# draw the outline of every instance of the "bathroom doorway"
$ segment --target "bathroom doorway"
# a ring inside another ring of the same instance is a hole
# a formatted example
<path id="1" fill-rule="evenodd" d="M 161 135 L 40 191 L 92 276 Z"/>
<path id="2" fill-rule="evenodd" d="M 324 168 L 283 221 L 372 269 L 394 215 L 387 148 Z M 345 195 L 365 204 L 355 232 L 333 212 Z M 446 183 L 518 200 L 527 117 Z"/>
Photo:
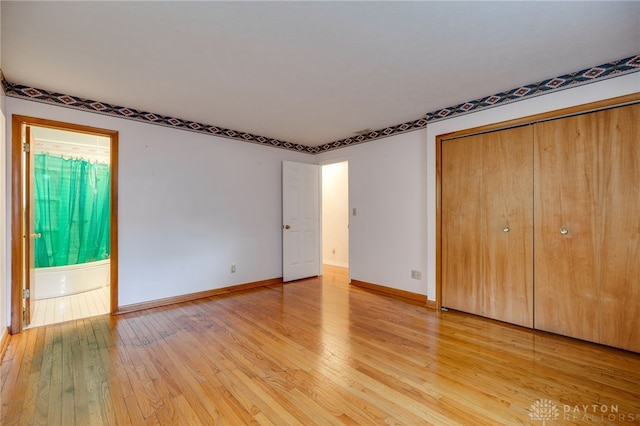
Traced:
<path id="1" fill-rule="evenodd" d="M 20 285 L 12 284 L 12 334 L 22 329 L 114 312 L 117 307 L 117 261 L 116 245 L 117 231 L 116 213 L 117 132 L 33 118 L 13 116 L 13 172 L 12 189 L 20 189 L 12 196 L 12 202 L 19 205 L 20 238 L 13 238 L 12 255 L 21 254 L 22 262 L 12 261 L 12 277 L 18 278 Z M 16 223 L 11 232 L 15 235 Z"/>

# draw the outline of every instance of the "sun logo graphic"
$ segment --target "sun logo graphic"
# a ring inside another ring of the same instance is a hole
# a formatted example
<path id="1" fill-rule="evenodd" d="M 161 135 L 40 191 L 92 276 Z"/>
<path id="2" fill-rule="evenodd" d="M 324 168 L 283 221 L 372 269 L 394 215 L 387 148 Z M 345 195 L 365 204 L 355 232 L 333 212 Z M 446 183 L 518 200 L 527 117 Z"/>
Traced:
<path id="1" fill-rule="evenodd" d="M 532 420 L 542 421 L 544 426 L 546 423 L 546 421 L 557 420 L 560 414 L 559 410 L 555 403 L 550 400 L 546 399 L 538 399 L 531 405 L 531 409 L 529 415 Z"/>

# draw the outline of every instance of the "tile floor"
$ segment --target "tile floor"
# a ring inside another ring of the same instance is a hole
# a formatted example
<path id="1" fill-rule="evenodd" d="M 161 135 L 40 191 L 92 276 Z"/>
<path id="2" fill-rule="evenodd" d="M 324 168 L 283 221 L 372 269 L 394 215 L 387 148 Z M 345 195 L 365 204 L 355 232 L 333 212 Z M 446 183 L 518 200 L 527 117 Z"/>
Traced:
<path id="1" fill-rule="evenodd" d="M 32 320 L 28 328 L 36 327 L 61 322 L 73 320 L 104 314 L 110 312 L 110 286 L 105 286 L 98 289 L 72 295 L 68 296 L 39 300 L 35 301 L 35 310 L 32 314 Z"/>

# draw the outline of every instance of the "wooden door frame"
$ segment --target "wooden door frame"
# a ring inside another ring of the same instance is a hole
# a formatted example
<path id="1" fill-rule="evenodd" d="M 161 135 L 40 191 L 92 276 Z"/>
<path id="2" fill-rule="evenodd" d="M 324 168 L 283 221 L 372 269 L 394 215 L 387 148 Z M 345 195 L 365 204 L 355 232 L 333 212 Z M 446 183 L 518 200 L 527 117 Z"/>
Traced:
<path id="1" fill-rule="evenodd" d="M 24 260 L 24 252 L 25 248 L 23 223 L 24 207 L 22 201 L 24 197 L 24 172 L 22 157 L 23 152 L 22 141 L 23 136 L 22 132 L 23 126 L 35 126 L 88 134 L 106 137 L 110 138 L 110 165 L 111 169 L 110 182 L 110 310 L 113 315 L 118 309 L 118 225 L 117 220 L 118 202 L 118 131 L 32 117 L 13 114 L 12 119 L 11 164 L 11 286 L 11 319 L 10 334 L 20 333 L 23 328 L 22 303 L 22 289 L 24 285 L 24 275 L 26 266 Z"/>
<path id="2" fill-rule="evenodd" d="M 442 183 L 442 144 L 445 140 L 456 138 L 521 126 L 538 122 L 592 112 L 599 110 L 640 102 L 640 92 L 631 94 L 622 96 L 589 103 L 533 115 L 453 132 L 436 136 L 436 220 L 436 284 L 436 302 L 435 306 L 438 311 L 442 308 L 442 207 L 441 201 Z"/>

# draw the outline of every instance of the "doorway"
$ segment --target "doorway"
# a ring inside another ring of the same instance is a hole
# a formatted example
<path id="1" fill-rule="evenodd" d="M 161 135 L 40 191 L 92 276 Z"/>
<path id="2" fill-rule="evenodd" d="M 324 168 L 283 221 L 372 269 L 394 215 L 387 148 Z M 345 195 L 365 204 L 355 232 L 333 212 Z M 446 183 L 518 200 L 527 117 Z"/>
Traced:
<path id="1" fill-rule="evenodd" d="M 322 193 L 322 261 L 323 269 L 325 266 L 349 269 L 349 200 L 348 161 L 321 165 Z"/>
<path id="2" fill-rule="evenodd" d="M 13 116 L 12 127 L 12 271 L 11 330 L 13 335 L 25 328 L 113 312 L 117 309 L 117 169 L 117 132 L 72 124 L 21 116 Z"/>

